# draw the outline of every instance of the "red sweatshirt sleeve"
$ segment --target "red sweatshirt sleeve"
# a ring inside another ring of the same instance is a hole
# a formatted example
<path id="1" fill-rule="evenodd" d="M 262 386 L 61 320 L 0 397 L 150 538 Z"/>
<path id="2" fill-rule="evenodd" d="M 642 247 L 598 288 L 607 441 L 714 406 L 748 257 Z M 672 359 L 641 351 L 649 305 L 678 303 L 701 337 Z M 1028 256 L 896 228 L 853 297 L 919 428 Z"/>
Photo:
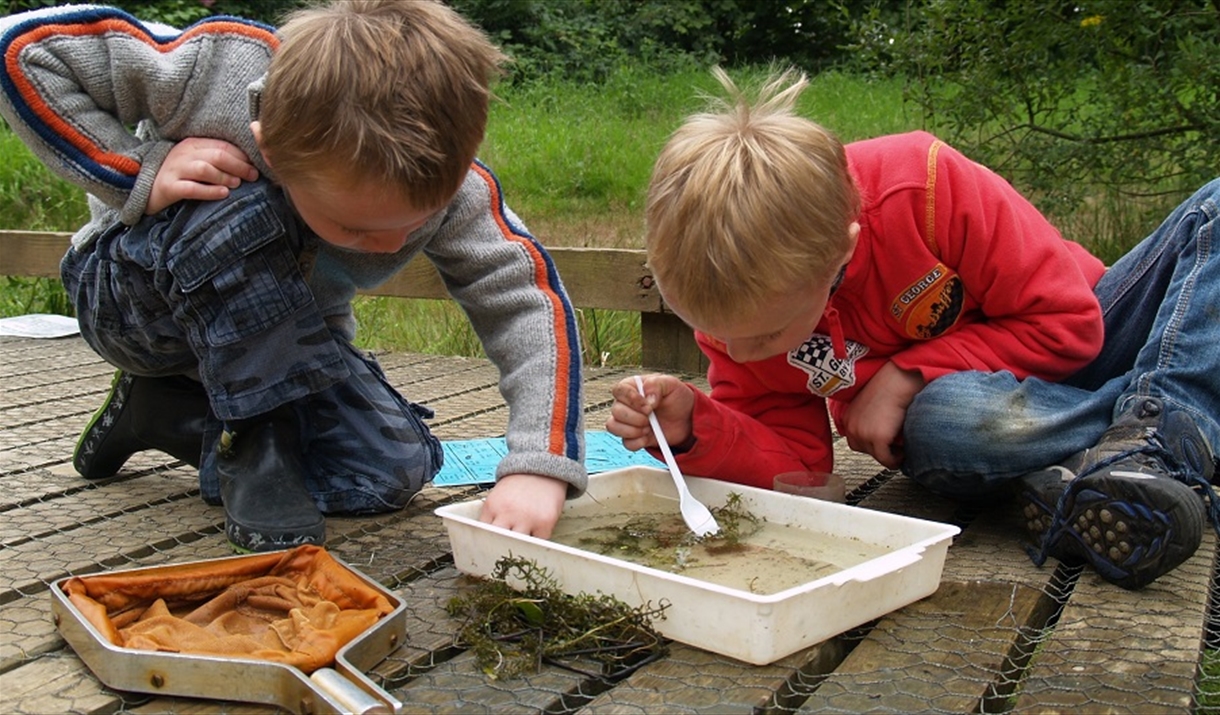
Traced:
<path id="1" fill-rule="evenodd" d="M 808 470 L 831 471 L 833 464 L 832 435 L 825 400 L 812 394 L 784 393 L 774 391 L 762 383 L 753 368 L 767 363 L 754 363 L 749 366 L 736 363 L 703 336 L 697 334 L 700 347 L 709 357 L 708 377 L 711 388 L 710 396 L 689 385 L 696 397 L 693 419 L 694 445 L 686 452 L 675 456 L 684 472 L 771 490 L 774 475 L 787 471 Z"/>
<path id="2" fill-rule="evenodd" d="M 926 238 L 943 263 L 959 273 L 968 303 L 978 306 L 972 319 L 961 321 L 959 328 L 929 341 L 915 343 L 890 358 L 901 368 L 919 370 L 927 381 L 960 370 L 1011 371 L 1020 379 L 1032 375 L 1047 379 L 1063 379 L 1094 359 L 1102 346 L 1103 328 L 1100 306 L 1091 288 L 1104 272 L 1104 265 L 1079 245 L 1065 240 L 1038 210 L 1001 177 L 939 142 L 930 157 L 926 202 L 930 219 Z"/>

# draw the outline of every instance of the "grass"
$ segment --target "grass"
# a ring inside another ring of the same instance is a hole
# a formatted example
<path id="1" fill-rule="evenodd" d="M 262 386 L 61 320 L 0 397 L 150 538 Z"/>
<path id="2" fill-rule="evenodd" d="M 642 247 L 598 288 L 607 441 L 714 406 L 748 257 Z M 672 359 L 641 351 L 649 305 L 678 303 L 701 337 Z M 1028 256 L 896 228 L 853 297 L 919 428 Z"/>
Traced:
<path id="1" fill-rule="evenodd" d="M 548 245 L 620 247 L 643 247 L 643 201 L 654 158 L 684 117 L 707 106 L 705 97 L 715 91 L 715 82 L 707 71 L 699 69 L 663 76 L 626 68 L 615 75 L 603 86 L 546 83 L 504 90 L 493 109 L 482 157 L 498 174 L 504 186 L 506 198 L 541 240 Z M 802 99 L 801 112 L 835 131 L 844 141 L 917 128 L 917 120 L 904 114 L 901 83 L 892 80 L 873 82 L 830 72 L 817 77 Z M 761 69 L 734 74 L 739 82 L 747 83 L 760 77 Z"/>
<path id="2" fill-rule="evenodd" d="M 8 229 L 41 230 L 74 230 L 86 221 L 88 214 L 83 192 L 71 184 L 56 178 L 39 163 L 15 134 L 4 123 L 0 128 L 0 218 L 0 225 Z"/>

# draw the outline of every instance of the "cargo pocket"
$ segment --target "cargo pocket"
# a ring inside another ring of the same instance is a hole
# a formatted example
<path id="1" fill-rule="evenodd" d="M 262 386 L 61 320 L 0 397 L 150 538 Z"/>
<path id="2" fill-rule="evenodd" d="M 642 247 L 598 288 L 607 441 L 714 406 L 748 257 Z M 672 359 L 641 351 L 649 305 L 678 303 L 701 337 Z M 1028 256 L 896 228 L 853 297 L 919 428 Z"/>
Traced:
<path id="1" fill-rule="evenodd" d="M 298 267 L 299 246 L 294 246 L 276 207 L 268 202 L 262 192 L 254 192 L 204 215 L 192 217 L 170 250 L 167 267 L 183 296 L 185 311 L 209 346 L 224 346 L 246 339 L 283 322 L 312 301 L 312 296 Z M 218 204 L 203 204 L 199 209 L 204 210 Z"/>

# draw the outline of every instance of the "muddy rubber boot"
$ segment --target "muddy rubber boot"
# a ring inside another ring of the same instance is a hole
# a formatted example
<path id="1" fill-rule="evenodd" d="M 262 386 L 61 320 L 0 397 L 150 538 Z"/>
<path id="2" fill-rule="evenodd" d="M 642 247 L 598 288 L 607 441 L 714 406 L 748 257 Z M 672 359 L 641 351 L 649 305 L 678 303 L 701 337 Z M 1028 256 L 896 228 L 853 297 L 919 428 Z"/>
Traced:
<path id="1" fill-rule="evenodd" d="M 206 392 L 200 383 L 183 376 L 157 377 L 139 377 L 120 370 L 116 372 L 109 392 L 104 403 L 93 416 L 78 441 L 73 458 L 74 467 L 86 479 L 101 479 L 114 475 L 131 456 L 137 452 L 154 449 L 162 451 L 197 468 L 200 464 L 204 428 L 210 407 Z"/>
<path id="2" fill-rule="evenodd" d="M 301 459 L 300 430 L 295 413 L 290 406 L 283 406 L 258 417 L 229 423 L 219 443 L 217 466 L 222 499 L 226 517 L 226 537 L 238 552 L 262 552 L 279 550 L 306 544 L 320 544 L 324 541 L 325 525 L 324 519 L 307 488 Z"/>

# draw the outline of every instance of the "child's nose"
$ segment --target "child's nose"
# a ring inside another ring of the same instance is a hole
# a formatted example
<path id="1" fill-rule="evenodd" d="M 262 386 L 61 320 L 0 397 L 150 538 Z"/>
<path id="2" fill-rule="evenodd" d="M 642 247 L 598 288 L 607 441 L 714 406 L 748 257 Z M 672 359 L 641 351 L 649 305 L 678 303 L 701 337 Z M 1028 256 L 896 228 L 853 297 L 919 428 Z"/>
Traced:
<path id="1" fill-rule="evenodd" d="M 370 242 L 372 245 L 371 252 L 382 253 L 394 253 L 398 251 L 406 244 L 410 232 L 398 231 L 397 230 L 378 233 L 373 236 Z"/>
<path id="2" fill-rule="evenodd" d="M 748 362 L 759 359 L 762 355 L 762 351 L 756 341 L 726 341 L 725 346 L 726 350 L 731 358 L 736 362 L 741 363 Z"/>

